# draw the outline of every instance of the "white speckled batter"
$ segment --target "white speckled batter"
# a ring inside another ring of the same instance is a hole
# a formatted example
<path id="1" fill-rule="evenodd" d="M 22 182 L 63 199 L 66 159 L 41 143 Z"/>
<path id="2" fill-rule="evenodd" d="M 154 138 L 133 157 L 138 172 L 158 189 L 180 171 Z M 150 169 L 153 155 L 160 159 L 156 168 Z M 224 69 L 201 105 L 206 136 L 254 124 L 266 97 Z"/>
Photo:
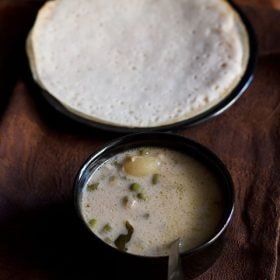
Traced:
<path id="1" fill-rule="evenodd" d="M 82 0 L 58 0 L 47 2 L 40 11 L 28 40 L 27 49 L 34 78 L 44 88 L 70 110 L 83 117 L 105 123 L 130 127 L 150 127 L 173 123 L 188 118 L 206 110 L 224 98 L 241 79 L 248 60 L 248 40 L 246 31 L 238 15 L 225 0 Z"/>

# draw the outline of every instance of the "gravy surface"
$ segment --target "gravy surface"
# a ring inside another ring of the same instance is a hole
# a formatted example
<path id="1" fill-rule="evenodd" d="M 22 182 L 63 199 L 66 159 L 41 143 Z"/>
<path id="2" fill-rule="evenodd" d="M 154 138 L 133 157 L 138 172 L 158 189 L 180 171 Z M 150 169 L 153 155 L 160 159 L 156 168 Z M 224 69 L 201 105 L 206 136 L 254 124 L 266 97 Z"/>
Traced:
<path id="1" fill-rule="evenodd" d="M 193 248 L 201 244 L 213 235 L 221 219 L 223 210 L 222 197 L 217 179 L 209 169 L 201 163 L 193 158 L 179 152 L 156 147 L 130 150 L 116 155 L 105 162 L 92 174 L 83 191 L 81 209 L 84 218 L 93 232 L 100 238 L 112 246 L 116 248 L 116 241 L 120 235 L 127 235 L 126 221 L 133 227 L 133 233 L 129 242 L 124 245 L 126 251 L 133 254 L 149 256 L 158 256 L 167 255 L 170 243 L 179 237 L 183 238 L 181 252 Z"/>

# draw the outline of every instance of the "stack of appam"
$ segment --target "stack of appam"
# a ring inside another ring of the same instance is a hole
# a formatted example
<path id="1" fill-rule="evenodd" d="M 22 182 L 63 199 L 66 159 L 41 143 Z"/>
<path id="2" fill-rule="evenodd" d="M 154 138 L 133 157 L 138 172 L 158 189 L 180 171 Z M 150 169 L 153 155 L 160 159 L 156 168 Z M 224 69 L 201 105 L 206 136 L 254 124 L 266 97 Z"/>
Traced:
<path id="1" fill-rule="evenodd" d="M 104 124 L 125 127 L 152 128 L 176 123 L 190 118 L 206 111 L 220 102 L 234 89 L 244 74 L 249 60 L 249 43 L 247 31 L 240 17 L 226 0 L 56 0 L 46 2 L 39 12 L 27 40 L 27 52 L 34 80 L 70 112 L 85 119 Z"/>

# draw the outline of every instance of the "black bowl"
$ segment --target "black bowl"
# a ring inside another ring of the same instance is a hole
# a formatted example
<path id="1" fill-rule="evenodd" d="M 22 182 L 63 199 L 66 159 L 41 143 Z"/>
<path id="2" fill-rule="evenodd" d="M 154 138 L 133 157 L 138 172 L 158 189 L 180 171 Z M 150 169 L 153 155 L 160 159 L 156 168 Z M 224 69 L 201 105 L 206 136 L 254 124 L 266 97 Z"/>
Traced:
<path id="1" fill-rule="evenodd" d="M 228 1 L 233 8 L 239 15 L 247 31 L 249 40 L 249 60 L 245 71 L 241 79 L 234 89 L 223 99 L 220 102 L 209 109 L 197 115 L 187 119 L 170 124 L 153 127 L 131 127 L 112 125 L 88 119 L 80 116 L 68 110 L 64 105 L 45 90 L 42 90 L 42 95 L 50 104 L 53 107 L 61 114 L 71 119 L 77 123 L 85 125 L 92 128 L 118 133 L 134 133 L 138 132 L 161 131 L 170 131 L 181 128 L 190 127 L 210 119 L 222 113 L 230 107 L 240 97 L 250 84 L 253 78 L 253 73 L 255 66 L 257 55 L 257 45 L 254 31 L 250 23 L 246 17 L 232 1 L 228 0 Z"/>
<path id="2" fill-rule="evenodd" d="M 87 160 L 80 170 L 76 178 L 74 188 L 74 200 L 75 206 L 79 219 L 82 224 L 82 228 L 86 230 L 90 240 L 94 241 L 92 246 L 100 247 L 101 250 L 114 257 L 115 260 L 125 260 L 126 263 L 130 263 L 130 267 L 141 265 L 143 275 L 139 278 L 144 277 L 147 279 L 165 279 L 158 276 L 166 277 L 166 273 L 168 257 L 149 257 L 139 256 L 128 253 L 122 252 L 112 247 L 97 237 L 89 228 L 87 223 L 83 218 L 80 206 L 82 190 L 91 175 L 102 163 L 116 154 L 127 150 L 139 147 L 148 146 L 163 147 L 181 152 L 190 156 L 200 161 L 212 171 L 218 179 L 220 184 L 224 199 L 225 205 L 224 212 L 222 220 L 215 233 L 205 242 L 199 246 L 181 254 L 183 266 L 187 279 L 192 279 L 206 270 L 215 262 L 221 251 L 223 243 L 223 236 L 232 216 L 234 208 L 234 193 L 232 180 L 230 175 L 223 163 L 211 151 L 199 144 L 183 137 L 174 134 L 155 132 L 153 133 L 142 133 L 129 135 L 116 139 L 100 149 Z M 152 274 L 152 272 L 156 273 L 153 277 L 149 278 Z"/>

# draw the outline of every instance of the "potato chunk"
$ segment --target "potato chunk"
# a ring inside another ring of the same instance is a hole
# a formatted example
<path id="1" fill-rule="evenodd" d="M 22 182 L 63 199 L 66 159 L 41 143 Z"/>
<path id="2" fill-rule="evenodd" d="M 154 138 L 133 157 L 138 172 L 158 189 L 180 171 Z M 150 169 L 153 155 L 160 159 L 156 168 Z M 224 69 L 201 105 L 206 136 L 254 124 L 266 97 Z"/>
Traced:
<path id="1" fill-rule="evenodd" d="M 126 159 L 125 160 L 123 164 L 123 170 L 128 174 L 133 176 L 140 177 L 144 176 L 151 175 L 157 172 L 160 164 L 160 160 L 156 157 L 146 155 L 148 156 L 136 156 L 130 157 Z"/>

